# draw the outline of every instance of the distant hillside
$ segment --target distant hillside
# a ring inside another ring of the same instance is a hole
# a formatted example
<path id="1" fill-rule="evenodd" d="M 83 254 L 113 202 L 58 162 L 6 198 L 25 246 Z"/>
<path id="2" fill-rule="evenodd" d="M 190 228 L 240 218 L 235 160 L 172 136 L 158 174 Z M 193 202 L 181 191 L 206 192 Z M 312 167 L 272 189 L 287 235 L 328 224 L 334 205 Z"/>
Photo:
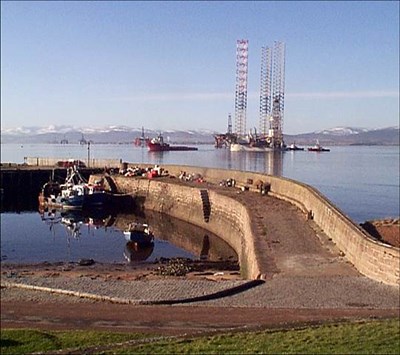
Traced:
<path id="1" fill-rule="evenodd" d="M 126 144 L 131 143 L 137 138 L 141 136 L 142 132 L 140 128 L 133 128 L 125 126 L 112 126 L 100 128 L 79 128 L 68 126 L 51 126 L 47 127 L 22 127 L 15 129 L 2 129 L 1 134 L 1 143 L 16 143 L 20 144 L 35 143 L 60 143 L 64 140 L 71 144 L 78 144 L 82 139 L 99 144 L 113 143 Z M 299 145 L 305 145 L 314 144 L 318 139 L 322 145 L 399 145 L 400 137 L 399 127 L 393 127 L 378 129 L 370 129 L 346 127 L 338 127 L 326 130 L 294 135 L 285 135 L 284 139 L 287 144 L 294 142 Z M 175 130 L 162 131 L 164 139 L 171 143 L 210 144 L 214 143 L 214 136 L 217 132 L 202 130 L 183 131 Z M 152 130 L 144 130 L 145 137 L 155 138 L 160 132 Z"/>
<path id="2" fill-rule="evenodd" d="M 59 143 L 66 141 L 71 144 L 78 144 L 81 140 L 90 141 L 99 144 L 116 143 L 125 144 L 132 143 L 134 140 L 142 135 L 142 130 L 138 128 L 134 128 L 123 126 L 113 126 L 101 128 L 77 128 L 66 126 L 51 126 L 47 128 L 39 127 L 23 127 L 15 129 L 1 130 L 1 139 L 2 143 L 16 143 L 20 144 L 35 143 Z M 184 131 L 170 130 L 161 132 L 152 130 L 144 130 L 145 137 L 153 138 L 162 133 L 165 140 L 172 143 L 211 144 L 214 142 L 214 132 L 210 131 Z"/>
<path id="3" fill-rule="evenodd" d="M 287 144 L 294 142 L 299 145 L 313 144 L 318 140 L 323 145 L 400 145 L 400 131 L 399 127 L 393 127 L 371 130 L 359 128 L 341 127 L 320 131 L 295 135 L 285 135 L 284 139 Z"/>

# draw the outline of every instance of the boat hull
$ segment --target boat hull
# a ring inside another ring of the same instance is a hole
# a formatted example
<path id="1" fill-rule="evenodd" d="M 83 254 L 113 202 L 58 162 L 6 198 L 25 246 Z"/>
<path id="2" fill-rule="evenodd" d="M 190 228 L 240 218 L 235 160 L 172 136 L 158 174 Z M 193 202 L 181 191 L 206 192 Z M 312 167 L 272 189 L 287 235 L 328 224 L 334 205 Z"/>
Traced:
<path id="1" fill-rule="evenodd" d="M 159 144 L 148 143 L 148 150 L 152 152 L 169 151 L 196 151 L 199 149 L 195 147 L 183 146 L 171 146 L 167 144 L 163 145 Z"/>
<path id="2" fill-rule="evenodd" d="M 252 146 L 248 144 L 241 144 L 235 143 L 230 145 L 230 151 L 233 152 L 245 151 L 250 152 L 269 152 L 277 150 L 268 146 Z"/>
<path id="3" fill-rule="evenodd" d="M 329 152 L 330 150 L 331 149 L 323 148 L 308 148 L 308 151 L 315 152 Z"/>
<path id="4" fill-rule="evenodd" d="M 41 193 L 38 199 L 40 208 L 48 208 L 63 209 L 68 210 L 93 209 L 105 207 L 116 208 L 131 207 L 133 203 L 132 196 L 128 195 L 120 194 L 114 194 L 106 192 L 104 193 L 99 193 L 91 195 L 86 195 L 78 199 L 77 197 L 66 199 L 67 198 L 62 199 L 60 195 L 56 198 L 46 197 Z"/>
<path id="5" fill-rule="evenodd" d="M 286 148 L 287 151 L 304 151 L 304 148 L 294 147 L 296 148 L 290 147 Z"/>

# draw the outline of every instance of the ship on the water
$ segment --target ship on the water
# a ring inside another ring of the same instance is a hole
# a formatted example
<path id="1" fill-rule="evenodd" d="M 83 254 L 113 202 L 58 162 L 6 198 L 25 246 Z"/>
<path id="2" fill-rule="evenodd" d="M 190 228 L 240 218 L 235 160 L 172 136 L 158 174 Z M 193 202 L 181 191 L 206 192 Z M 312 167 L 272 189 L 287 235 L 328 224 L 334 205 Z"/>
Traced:
<path id="1" fill-rule="evenodd" d="M 304 148 L 302 147 L 297 146 L 295 143 L 296 142 L 294 142 L 285 149 L 288 151 L 304 151 Z"/>
<path id="2" fill-rule="evenodd" d="M 162 151 L 196 151 L 199 149 L 196 147 L 185 146 L 171 145 L 169 144 L 164 142 L 163 136 L 160 133 L 157 137 L 147 141 L 147 146 L 149 151 L 157 152 Z"/>
<path id="3" fill-rule="evenodd" d="M 318 140 L 317 140 L 316 144 L 314 146 L 310 147 L 308 147 L 307 151 L 318 152 L 329 152 L 330 150 L 331 149 L 322 147 Z"/>
<path id="4" fill-rule="evenodd" d="M 244 137 L 240 137 L 235 134 L 218 135 L 214 136 L 216 142 L 215 145 L 218 149 L 224 145 L 229 147 L 230 151 L 235 152 L 243 151 L 252 152 L 265 152 L 281 150 L 285 150 L 286 147 L 282 140 L 274 139 L 274 135 L 259 135 L 255 128 L 253 133 L 251 131 Z"/>

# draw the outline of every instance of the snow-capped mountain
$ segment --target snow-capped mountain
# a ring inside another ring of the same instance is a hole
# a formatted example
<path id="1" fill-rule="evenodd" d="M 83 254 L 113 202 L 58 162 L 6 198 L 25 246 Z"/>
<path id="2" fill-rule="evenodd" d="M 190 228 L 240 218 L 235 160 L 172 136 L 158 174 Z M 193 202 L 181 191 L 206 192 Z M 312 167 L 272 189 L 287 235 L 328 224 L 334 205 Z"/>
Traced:
<path id="1" fill-rule="evenodd" d="M 51 125 L 47 127 L 39 127 L 35 126 L 6 129 L 1 129 L 1 143 L 59 143 L 64 140 L 70 143 L 79 143 L 82 139 L 96 143 L 132 143 L 134 140 L 142 135 L 142 129 L 124 126 L 88 127 L 58 126 Z M 399 126 L 376 129 L 371 129 L 351 127 L 338 127 L 302 134 L 284 136 L 285 141 L 288 145 L 294 141 L 298 144 L 314 144 L 317 139 L 324 145 L 351 145 L 355 144 L 372 145 L 399 145 Z M 161 133 L 163 134 L 165 139 L 172 143 L 211 144 L 215 142 L 213 137 L 215 133 L 223 133 L 204 129 L 198 130 L 166 130 L 160 131 L 145 129 L 144 132 L 145 137 L 154 137 Z"/>
<path id="2" fill-rule="evenodd" d="M 35 126 L 27 127 L 21 127 L 10 129 L 1 129 L 1 143 L 59 143 L 66 140 L 70 143 L 77 143 L 82 140 L 91 141 L 97 143 L 132 143 L 138 137 L 142 136 L 142 128 L 136 128 L 125 126 L 87 127 L 59 126 L 50 125 L 52 126 L 40 127 Z M 144 136 L 152 138 L 163 132 L 164 137 L 172 143 L 213 143 L 213 135 L 215 132 L 204 130 L 190 130 L 186 131 L 178 130 L 169 130 L 159 131 L 144 129 Z"/>
<path id="3" fill-rule="evenodd" d="M 342 136 L 358 134 L 365 132 L 368 132 L 369 130 L 365 128 L 364 128 L 344 127 L 337 127 L 333 128 L 320 131 L 316 131 L 313 133 L 317 134 L 332 135 Z"/>
<path id="4" fill-rule="evenodd" d="M 285 135 L 284 140 L 289 143 L 294 141 L 299 144 L 309 144 L 314 143 L 318 139 L 322 145 L 400 145 L 400 130 L 398 125 L 397 127 L 392 127 L 371 129 L 348 127 L 338 127 L 314 132 L 295 135 Z"/>

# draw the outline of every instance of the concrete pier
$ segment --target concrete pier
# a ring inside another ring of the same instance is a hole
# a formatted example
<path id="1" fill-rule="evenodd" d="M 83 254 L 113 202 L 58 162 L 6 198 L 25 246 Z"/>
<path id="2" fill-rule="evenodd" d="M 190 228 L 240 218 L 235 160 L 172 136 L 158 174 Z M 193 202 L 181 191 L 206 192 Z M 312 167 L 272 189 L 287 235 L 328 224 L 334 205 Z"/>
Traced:
<path id="1" fill-rule="evenodd" d="M 254 211 L 267 200 L 258 200 L 259 195 L 251 191 L 256 191 L 255 182 L 262 181 L 270 186 L 269 196 L 282 201 L 287 201 L 288 205 L 282 207 L 281 213 L 291 218 L 290 206 L 295 206 L 302 214 L 303 218 L 318 236 L 323 236 L 325 241 L 331 241 L 345 260 L 350 263 L 362 274 L 377 281 L 398 286 L 400 282 L 400 249 L 378 241 L 351 220 L 339 209 L 315 189 L 307 185 L 289 179 L 257 173 L 197 167 L 168 165 L 164 167 L 174 179 L 169 178 L 153 180 L 120 176 L 112 176 L 119 192 L 133 194 L 143 203 L 143 208 L 165 213 L 205 228 L 218 235 L 234 248 L 238 255 L 243 275 L 248 278 L 267 278 L 275 273 L 274 268 L 280 267 L 268 260 L 268 253 L 272 248 L 273 241 L 259 236 L 264 232 L 257 230 L 258 221 L 254 219 Z M 247 203 L 237 194 L 238 190 L 217 189 L 219 181 L 234 178 L 239 186 L 246 187 L 252 195 Z M 197 184 L 192 185 L 177 183 L 176 177 L 183 171 L 201 175 L 210 185 Z M 280 221 L 277 213 L 265 226 L 276 230 L 285 224 L 285 220 Z M 202 195 L 203 190 L 208 190 L 208 197 L 211 209 L 206 221 Z M 300 228 L 302 219 L 297 219 L 291 226 L 295 230 Z M 288 243 L 297 241 L 294 235 L 292 240 L 287 240 Z M 262 209 L 259 213 L 259 219 L 263 218 Z M 297 254 L 297 262 L 302 257 Z"/>

